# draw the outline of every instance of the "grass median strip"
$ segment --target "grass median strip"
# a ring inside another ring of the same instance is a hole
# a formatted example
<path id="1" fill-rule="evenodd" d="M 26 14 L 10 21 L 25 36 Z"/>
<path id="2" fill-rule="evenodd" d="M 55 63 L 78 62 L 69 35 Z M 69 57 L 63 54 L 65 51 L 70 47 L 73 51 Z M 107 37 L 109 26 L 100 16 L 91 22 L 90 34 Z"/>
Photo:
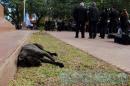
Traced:
<path id="1" fill-rule="evenodd" d="M 56 66 L 49 64 L 47 64 L 43 63 L 43 65 L 39 67 L 23 68 L 19 67 L 16 75 L 15 80 L 10 81 L 9 85 L 12 86 L 96 86 L 94 85 L 103 86 L 129 86 L 130 79 L 128 75 L 117 69 L 117 68 L 107 64 L 103 62 L 98 60 L 90 55 L 89 55 L 82 51 L 55 38 L 51 36 L 45 32 L 42 33 L 40 32 L 33 34 L 31 38 L 29 40 L 30 43 L 38 43 L 44 46 L 44 48 L 50 51 L 58 53 L 58 57 L 56 59 L 61 62 L 63 62 L 65 66 L 64 68 L 60 68 Z"/>

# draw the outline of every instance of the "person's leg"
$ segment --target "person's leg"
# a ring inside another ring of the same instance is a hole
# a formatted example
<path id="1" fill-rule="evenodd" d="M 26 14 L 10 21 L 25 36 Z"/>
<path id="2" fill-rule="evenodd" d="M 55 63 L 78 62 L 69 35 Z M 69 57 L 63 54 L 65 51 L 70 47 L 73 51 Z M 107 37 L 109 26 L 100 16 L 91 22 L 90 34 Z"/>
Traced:
<path id="1" fill-rule="evenodd" d="M 79 35 L 80 23 L 78 21 L 76 24 L 76 33 L 75 38 L 78 38 L 79 36 Z"/>
<path id="2" fill-rule="evenodd" d="M 102 37 L 100 38 L 104 38 L 105 37 L 106 27 L 104 23 L 103 28 Z"/>
<path id="3" fill-rule="evenodd" d="M 85 38 L 85 23 L 82 23 L 81 26 L 80 31 L 81 29 L 81 38 Z"/>
<path id="4" fill-rule="evenodd" d="M 123 24 L 124 23 L 120 22 L 120 27 L 122 31 L 123 33 L 124 31 Z"/>
<path id="5" fill-rule="evenodd" d="M 112 21 L 110 21 L 109 26 L 108 34 L 107 38 L 113 38 L 112 32 L 113 34 L 114 31 L 114 22 Z"/>
<path id="6" fill-rule="evenodd" d="M 89 22 L 89 27 L 90 25 L 89 32 L 89 38 L 92 38 L 92 31 L 93 27 L 92 22 Z"/>
<path id="7" fill-rule="evenodd" d="M 100 33 L 100 36 L 98 37 L 102 37 L 103 31 L 103 23 L 101 21 L 100 27 L 100 31 L 99 29 Z"/>
<path id="8" fill-rule="evenodd" d="M 112 33 L 113 24 L 112 21 L 110 21 L 109 26 L 109 34 Z"/>
<path id="9" fill-rule="evenodd" d="M 97 22 L 93 22 L 93 38 L 95 39 L 96 38 L 97 30 Z"/>
<path id="10" fill-rule="evenodd" d="M 124 31 L 126 34 L 130 34 L 129 33 L 128 29 L 129 31 L 129 25 L 127 21 L 124 26 Z"/>
<path id="11" fill-rule="evenodd" d="M 121 26 L 122 31 L 125 33 L 126 33 L 126 28 L 124 23 L 122 23 Z"/>
<path id="12" fill-rule="evenodd" d="M 117 33 L 118 29 L 118 23 L 115 19 L 113 26 L 113 32 L 116 33 Z"/>
<path id="13" fill-rule="evenodd" d="M 101 31 L 102 29 L 100 36 L 102 38 L 106 37 L 105 36 L 106 31 L 107 27 L 107 23 L 103 22 L 105 23 L 102 23 Z"/>

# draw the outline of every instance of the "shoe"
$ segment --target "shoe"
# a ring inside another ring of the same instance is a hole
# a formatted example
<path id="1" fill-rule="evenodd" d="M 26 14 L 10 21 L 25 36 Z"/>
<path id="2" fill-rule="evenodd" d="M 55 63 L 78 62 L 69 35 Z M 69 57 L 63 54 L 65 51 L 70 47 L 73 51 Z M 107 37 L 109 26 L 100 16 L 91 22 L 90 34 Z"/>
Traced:
<path id="1" fill-rule="evenodd" d="M 88 37 L 88 39 L 92 39 L 92 37 Z"/>
<path id="2" fill-rule="evenodd" d="M 78 38 L 76 35 L 75 38 Z"/>
<path id="3" fill-rule="evenodd" d="M 104 37 L 101 37 L 101 39 L 104 39 Z"/>
<path id="4" fill-rule="evenodd" d="M 80 38 L 86 38 L 84 36 Z"/>
<path id="5" fill-rule="evenodd" d="M 95 36 L 91 37 L 94 39 L 97 37 Z"/>

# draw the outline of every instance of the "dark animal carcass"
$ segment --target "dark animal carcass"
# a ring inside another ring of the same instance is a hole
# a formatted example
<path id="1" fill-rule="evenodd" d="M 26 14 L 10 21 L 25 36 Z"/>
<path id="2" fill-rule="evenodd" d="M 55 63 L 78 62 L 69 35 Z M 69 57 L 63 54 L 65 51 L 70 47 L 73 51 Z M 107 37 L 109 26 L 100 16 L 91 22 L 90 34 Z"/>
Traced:
<path id="1" fill-rule="evenodd" d="M 22 48 L 18 57 L 18 60 L 17 65 L 21 67 L 31 67 L 40 66 L 42 62 L 47 63 L 53 64 L 59 66 L 60 67 L 64 67 L 64 65 L 62 63 L 58 62 L 55 61 L 54 56 L 57 56 L 57 53 L 52 53 L 48 51 L 47 51 L 39 44 L 26 44 L 28 45 L 24 45 Z"/>

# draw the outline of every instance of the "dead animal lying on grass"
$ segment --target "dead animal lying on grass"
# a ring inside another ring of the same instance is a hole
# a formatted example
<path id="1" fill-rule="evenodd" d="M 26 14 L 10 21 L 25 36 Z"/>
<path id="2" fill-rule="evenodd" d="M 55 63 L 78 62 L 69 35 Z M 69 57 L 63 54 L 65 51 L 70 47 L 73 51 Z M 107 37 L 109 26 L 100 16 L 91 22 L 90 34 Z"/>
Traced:
<path id="1" fill-rule="evenodd" d="M 60 67 L 64 67 L 64 64 L 59 62 L 56 62 L 54 56 L 58 56 L 57 53 L 52 53 L 48 51 L 45 50 L 42 46 L 42 45 L 35 43 L 33 44 L 28 44 L 23 46 L 18 57 L 18 60 L 17 65 L 21 67 L 34 67 L 39 66 L 43 63 L 41 62 L 45 63 L 49 63 Z"/>

